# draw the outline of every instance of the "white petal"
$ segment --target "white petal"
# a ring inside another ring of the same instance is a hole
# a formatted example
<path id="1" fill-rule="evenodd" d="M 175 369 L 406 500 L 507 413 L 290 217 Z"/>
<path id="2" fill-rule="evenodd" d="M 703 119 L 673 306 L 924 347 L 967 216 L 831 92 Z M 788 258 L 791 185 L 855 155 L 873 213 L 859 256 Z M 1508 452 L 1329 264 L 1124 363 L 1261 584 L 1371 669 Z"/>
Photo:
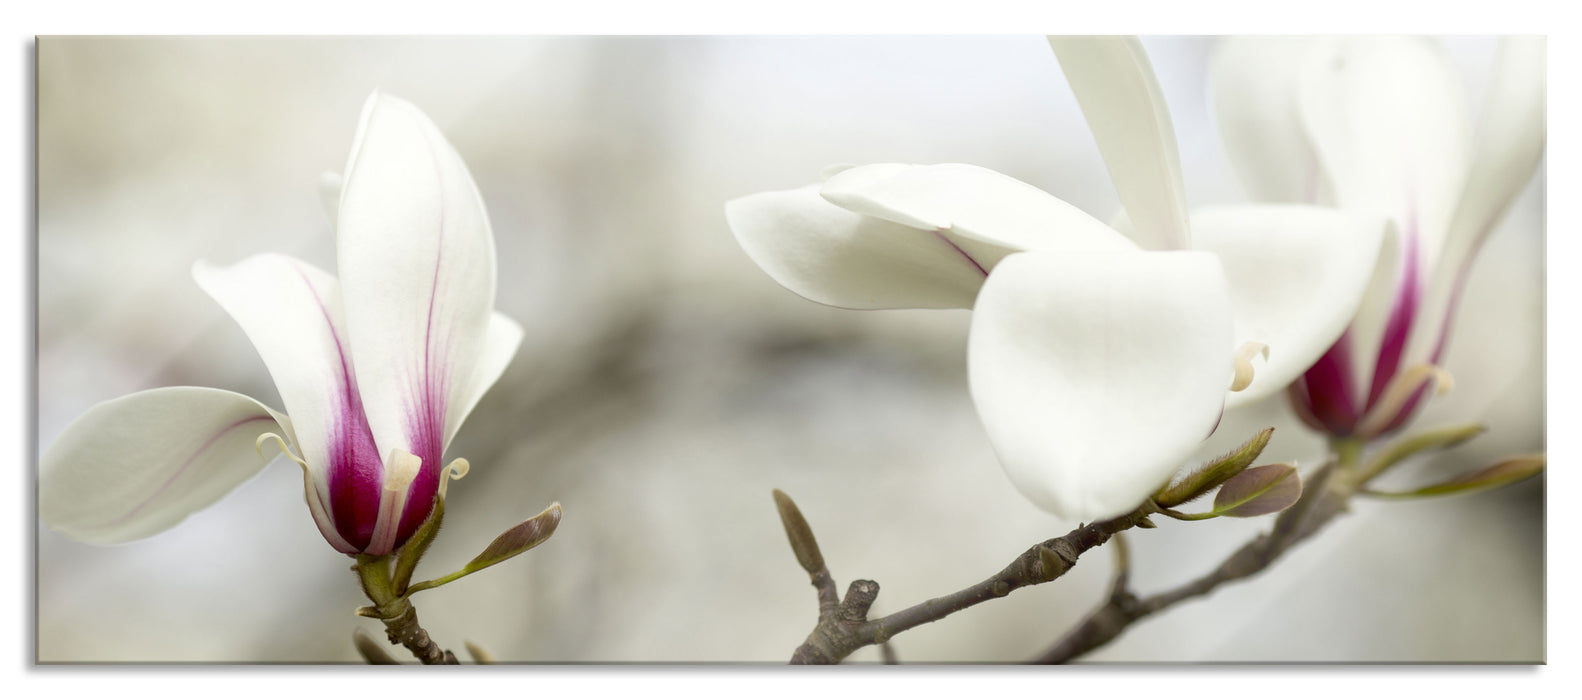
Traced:
<path id="1" fill-rule="evenodd" d="M 1080 36 L 1076 37 L 1049 37 L 1049 41 L 1071 86 L 1102 155 L 1123 206 L 1138 225 L 1140 243 L 1148 249 L 1183 249 L 1191 246 L 1177 144 L 1167 107 L 1146 54 L 1136 37 Z"/>
<path id="2" fill-rule="evenodd" d="M 949 237 L 853 213 L 821 199 L 818 184 L 797 189 L 761 193 L 728 201 L 725 210 L 728 225 L 746 254 L 779 284 L 813 301 L 834 306 L 857 309 L 890 308 L 970 308 L 988 268 L 1012 250 L 981 245 L 970 255 Z"/>
<path id="3" fill-rule="evenodd" d="M 1458 287 L 1465 282 L 1466 268 L 1533 174 L 1541 158 L 1546 138 L 1546 41 L 1544 36 L 1501 37 L 1485 106 L 1475 139 L 1473 159 L 1440 263 L 1434 268 L 1424 308 L 1414 329 L 1408 357 L 1436 362 L 1443 347 L 1443 334 Z"/>
<path id="4" fill-rule="evenodd" d="M 1402 235 L 1402 245 L 1417 245 L 1421 269 L 1431 269 L 1438 256 L 1467 171 L 1470 137 L 1463 88 L 1453 67 L 1439 46 L 1421 38 L 1383 37 L 1349 37 L 1327 41 L 1309 56 L 1304 72 L 1300 110 L 1316 151 L 1333 185 L 1337 207 L 1393 219 Z"/>
<path id="5" fill-rule="evenodd" d="M 1384 344 L 1389 319 L 1393 310 L 1399 288 L 1402 264 L 1405 257 L 1402 245 L 1402 234 L 1393 222 L 1385 229 L 1378 259 L 1359 307 L 1344 337 L 1349 349 L 1351 376 L 1351 391 L 1359 414 L 1367 406 L 1376 366 L 1376 361 Z"/>
<path id="6" fill-rule="evenodd" d="M 452 436 L 489 388 L 494 385 L 514 357 L 524 335 L 522 327 L 513 320 L 495 311 L 491 316 L 482 351 L 473 373 L 468 390 L 449 411 L 446 435 Z M 449 446 L 448 436 L 445 444 Z"/>
<path id="7" fill-rule="evenodd" d="M 1036 505 L 1064 518 L 1089 521 L 1121 515 L 1139 505 L 1186 461 L 1217 423 L 1232 373 L 1232 318 L 1228 289 L 1218 260 L 1210 253 L 1187 251 L 1151 253 L 1032 252 L 1006 257 L 981 290 L 970 330 L 968 364 L 971 392 L 996 453 L 1015 486 Z"/>
<path id="8" fill-rule="evenodd" d="M 1260 205 L 1203 208 L 1193 212 L 1194 248 L 1218 255 L 1229 284 L 1235 322 L 1235 348 L 1246 342 L 1261 342 L 1269 347 L 1267 362 L 1254 360 L 1255 373 L 1251 385 L 1226 397 L 1228 407 L 1243 405 L 1274 394 L 1301 375 L 1337 341 L 1355 315 L 1374 270 L 1386 225 L 1383 219 L 1363 217 L 1333 209 L 1300 205 Z"/>
<path id="9" fill-rule="evenodd" d="M 460 157 L 425 114 L 403 100 L 375 93 L 367 102 L 345 174 L 338 217 L 338 261 L 353 358 L 369 423 L 381 456 L 399 449 L 424 458 L 424 482 L 437 477 L 440 453 L 452 426 L 447 408 L 469 392 L 492 309 L 496 282 L 494 242 L 480 194 Z"/>
<path id="10" fill-rule="evenodd" d="M 341 191 L 343 182 L 340 174 L 328 170 L 320 174 L 318 186 L 320 200 L 332 222 L 337 219 Z"/>
<path id="11" fill-rule="evenodd" d="M 1231 37 L 1219 43 L 1212 60 L 1210 78 L 1212 104 L 1216 122 L 1232 166 L 1252 197 L 1262 201 L 1319 203 L 1325 201 L 1320 191 L 1328 188 L 1299 115 L 1299 88 L 1305 58 L 1318 40 L 1306 37 Z"/>
<path id="12" fill-rule="evenodd" d="M 348 355 L 339 284 L 333 276 L 300 260 L 279 254 L 259 254 L 222 269 L 199 260 L 192 268 L 193 279 L 239 324 L 260 355 L 276 385 L 288 415 L 293 416 L 294 441 L 322 493 L 328 494 L 327 470 L 337 461 L 329 458 L 331 440 L 345 439 L 344 447 L 357 444 L 350 433 L 362 429 L 356 378 Z"/>
<path id="13" fill-rule="evenodd" d="M 286 419 L 252 398 L 231 392 L 199 387 L 169 387 L 136 393 L 96 405 L 70 424 L 42 457 L 39 484 L 39 513 L 46 525 L 82 541 L 97 544 L 116 544 L 147 537 L 175 526 L 189 514 L 205 508 L 260 471 L 270 461 L 258 455 L 253 443 L 261 433 L 280 432 Z"/>
<path id="14" fill-rule="evenodd" d="M 952 238 L 967 252 L 974 253 L 979 242 L 1001 251 L 1034 250 L 1136 250 L 1136 245 L 1093 217 L 1042 190 L 989 169 L 965 164 L 912 165 L 876 164 L 847 169 L 831 176 L 819 191 L 827 201 L 851 211 L 919 229 L 937 231 Z M 985 270 L 992 269 L 992 263 L 982 265 Z"/>
<path id="15" fill-rule="evenodd" d="M 1486 236 L 1533 175 L 1543 150 L 1546 138 L 1546 41 L 1544 36 L 1502 37 L 1497 53 L 1486 106 L 1474 141 L 1475 149 L 1468 179 L 1461 196 L 1452 231 L 1452 238 L 1467 237 L 1480 240 Z"/>

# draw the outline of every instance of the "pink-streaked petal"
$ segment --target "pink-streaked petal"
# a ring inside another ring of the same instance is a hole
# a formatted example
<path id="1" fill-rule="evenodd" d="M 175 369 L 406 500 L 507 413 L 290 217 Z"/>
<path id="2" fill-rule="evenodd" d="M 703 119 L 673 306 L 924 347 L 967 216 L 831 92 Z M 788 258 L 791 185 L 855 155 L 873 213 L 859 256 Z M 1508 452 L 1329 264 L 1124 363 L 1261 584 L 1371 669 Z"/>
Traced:
<path id="1" fill-rule="evenodd" d="M 1230 37 L 1218 43 L 1210 67 L 1211 100 L 1216 123 L 1231 163 L 1243 185 L 1255 200 L 1275 202 L 1327 203 L 1329 188 L 1298 114 L 1300 79 L 1307 55 L 1321 39 L 1309 37 Z"/>
<path id="2" fill-rule="evenodd" d="M 377 509 L 383 467 L 364 413 L 357 375 L 350 357 L 339 283 L 333 276 L 300 260 L 277 254 L 258 254 L 223 269 L 200 261 L 193 266 L 194 280 L 239 324 L 257 350 L 273 378 L 289 415 L 293 415 L 294 441 L 343 539 L 359 547 L 367 543 Z"/>
<path id="3" fill-rule="evenodd" d="M 261 433 L 280 433 L 289 424 L 285 417 L 255 400 L 237 393 L 201 387 L 169 387 L 136 393 L 96 405 L 73 422 L 42 455 L 39 482 L 39 513 L 46 525 L 82 541 L 97 544 L 117 544 L 147 537 L 175 526 L 187 516 L 210 505 L 259 472 L 272 458 L 259 456 L 253 444 Z"/>
<path id="4" fill-rule="evenodd" d="M 1251 341 L 1268 346 L 1267 360 L 1255 360 L 1252 384 L 1227 396 L 1227 406 L 1236 407 L 1273 395 L 1305 373 L 1341 336 L 1356 313 L 1376 265 L 1386 221 L 1327 208 L 1291 204 L 1208 207 L 1193 212 L 1194 247 L 1218 255 L 1230 286 L 1235 320 L 1235 347 Z"/>
<path id="5" fill-rule="evenodd" d="M 1192 246 L 1177 144 L 1167 106 L 1144 49 L 1136 37 L 1098 36 L 1048 37 L 1095 139 L 1120 199 L 1138 229 L 1138 241 L 1147 249 L 1184 249 Z"/>
<path id="6" fill-rule="evenodd" d="M 964 164 L 911 165 L 899 164 L 875 164 L 846 169 L 826 179 L 819 193 L 829 202 L 856 213 L 939 234 L 949 239 L 953 245 L 977 258 L 982 270 L 991 270 L 995 261 L 1007 252 L 1033 250 L 1076 250 L 1129 251 L 1138 249 L 1133 242 L 1081 210 L 1033 186 L 986 168 Z M 995 253 L 991 256 L 977 254 L 983 248 Z"/>
<path id="7" fill-rule="evenodd" d="M 1303 376 L 1293 387 L 1293 400 L 1298 402 L 1298 413 L 1308 415 L 1329 433 L 1338 436 L 1348 435 L 1353 431 L 1360 416 L 1359 404 L 1354 387 L 1354 370 L 1351 355 L 1352 342 L 1347 332 L 1303 374 Z"/>
<path id="8" fill-rule="evenodd" d="M 422 458 L 422 471 L 413 484 L 397 540 L 402 542 L 427 516 L 437 485 L 451 406 L 472 388 L 472 377 L 481 353 L 494 299 L 496 280 L 494 241 L 479 191 L 461 158 L 437 127 L 416 107 L 400 99 L 376 93 L 368 99 L 345 171 L 338 211 L 338 258 L 351 352 L 369 425 L 381 457 L 400 449 Z"/>
<path id="9" fill-rule="evenodd" d="M 746 254 L 780 285 L 812 301 L 844 308 L 970 308 L 987 269 L 1013 250 L 980 244 L 969 253 L 962 240 L 847 211 L 820 198 L 818 184 L 791 190 L 759 193 L 727 202 L 725 210 L 728 225 Z"/>
<path id="10" fill-rule="evenodd" d="M 1403 264 L 1399 269 L 1390 312 L 1385 323 L 1369 386 L 1367 406 L 1371 409 L 1400 368 L 1412 327 L 1418 316 L 1424 284 L 1424 275 L 1421 251 L 1422 238 L 1416 228 L 1417 220 L 1412 218 L 1407 220 L 1402 236 L 1405 247 L 1400 250 Z"/>
<path id="11" fill-rule="evenodd" d="M 1328 432 L 1327 426 L 1319 420 L 1313 408 L 1312 400 L 1306 389 L 1306 381 L 1304 376 L 1288 386 L 1286 392 L 1289 405 L 1293 412 L 1303 424 L 1317 432 Z"/>
<path id="12" fill-rule="evenodd" d="M 1419 37 L 1348 37 L 1329 40 L 1307 60 L 1302 81 L 1301 112 L 1316 151 L 1334 187 L 1337 206 L 1352 211 L 1389 217 L 1400 230 L 1393 283 L 1386 299 L 1370 299 L 1368 304 L 1386 307 L 1408 329 L 1425 281 L 1423 273 L 1434 268 L 1442 253 L 1448 229 L 1468 171 L 1470 132 L 1463 87 L 1453 66 L 1438 45 Z M 1358 359 L 1379 352 L 1377 375 L 1399 366 L 1397 342 L 1388 329 L 1376 348 L 1358 344 Z"/>
<path id="13" fill-rule="evenodd" d="M 969 338 L 968 364 L 970 389 L 989 438 L 1012 483 L 1034 504 L 1068 520 L 1090 521 L 1116 516 L 1137 507 L 1187 460 L 1218 423 L 1232 372 L 1232 315 L 1228 288 L 1218 259 L 1210 253 L 1184 251 L 1115 253 L 1033 252 L 1008 256 L 986 281 L 975 308 Z"/>
<path id="14" fill-rule="evenodd" d="M 1472 164 L 1440 263 L 1434 268 L 1407 354 L 1413 360 L 1441 364 L 1456 306 L 1477 253 L 1531 177 L 1540 162 L 1546 139 L 1546 38 L 1541 36 L 1501 37 L 1485 106 L 1476 134 Z"/>

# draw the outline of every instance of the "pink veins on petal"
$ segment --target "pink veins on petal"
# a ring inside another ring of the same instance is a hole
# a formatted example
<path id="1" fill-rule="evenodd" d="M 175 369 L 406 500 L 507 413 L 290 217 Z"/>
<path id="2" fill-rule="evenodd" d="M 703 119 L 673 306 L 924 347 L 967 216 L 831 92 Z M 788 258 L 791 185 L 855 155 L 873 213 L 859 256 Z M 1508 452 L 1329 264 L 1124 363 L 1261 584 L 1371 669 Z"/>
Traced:
<path id="1" fill-rule="evenodd" d="M 934 230 L 932 233 L 961 256 L 975 268 L 980 275 L 987 277 L 989 272 L 971 255 L 964 250 L 948 237 L 940 230 Z"/>
<path id="2" fill-rule="evenodd" d="M 243 418 L 220 429 L 208 438 L 151 494 L 130 510 L 98 527 L 103 528 L 118 526 L 139 513 L 166 491 L 168 487 L 184 474 L 193 463 L 216 443 L 232 431 L 242 426 L 259 421 L 275 421 L 272 416 L 266 414 Z"/>
<path id="3" fill-rule="evenodd" d="M 377 520 L 383 477 L 383 465 L 361 402 L 354 375 L 341 338 L 320 293 L 302 271 L 298 269 L 319 307 L 335 346 L 340 371 L 332 378 L 336 385 L 332 417 L 327 436 L 325 471 L 329 489 L 331 517 L 340 536 L 360 551 L 369 545 Z"/>
<path id="4" fill-rule="evenodd" d="M 1386 326 L 1370 387 L 1368 402 L 1370 408 L 1376 403 L 1398 370 L 1420 302 L 1420 275 L 1418 223 L 1414 212 L 1408 220 L 1402 249 L 1403 261 L 1394 304 Z"/>
<path id="5" fill-rule="evenodd" d="M 447 225 L 445 201 L 445 177 L 435 145 L 429 136 L 425 134 L 435 179 L 435 189 L 441 193 L 442 200 L 438 215 L 429 302 L 426 316 L 421 364 L 412 375 L 417 385 L 410 388 L 407 395 L 416 398 L 417 406 L 408 405 L 406 433 L 414 455 L 422 459 L 421 470 L 410 487 L 396 536 L 396 546 L 400 546 L 427 518 L 437 491 L 442 458 L 451 351 L 449 335 L 442 332 L 437 338 L 435 324 L 441 286 L 441 264 L 443 260 Z M 444 342 L 443 347 L 436 347 L 437 342 Z"/>

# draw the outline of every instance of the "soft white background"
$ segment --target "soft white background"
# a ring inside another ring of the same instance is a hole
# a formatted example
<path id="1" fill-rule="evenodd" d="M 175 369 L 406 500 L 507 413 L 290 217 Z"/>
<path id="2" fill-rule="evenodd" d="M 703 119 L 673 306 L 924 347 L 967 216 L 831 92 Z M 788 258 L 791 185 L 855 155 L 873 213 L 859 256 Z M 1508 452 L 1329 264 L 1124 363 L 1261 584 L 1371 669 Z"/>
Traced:
<path id="1" fill-rule="evenodd" d="M 45 450 L 68 421 L 96 402 L 155 385 L 196 384 L 238 390 L 279 405 L 261 362 L 236 326 L 189 280 L 194 258 L 226 263 L 260 251 L 288 252 L 333 270 L 330 226 L 313 188 L 318 172 L 342 166 L 362 100 L 376 87 L 409 99 L 431 114 L 470 165 L 494 219 L 501 269 L 498 306 L 529 329 L 520 355 L 451 447 L 475 469 L 453 488 L 448 520 L 423 572 L 437 575 L 465 561 L 500 530 L 558 499 L 567 512 L 560 532 L 539 551 L 415 599 L 427 628 L 447 646 L 475 639 L 504 659 L 534 661 L 782 661 L 812 627 L 814 596 L 786 547 L 768 495 L 772 487 L 792 493 L 812 523 L 837 580 L 878 579 L 880 614 L 977 582 L 1031 544 L 1070 528 L 1022 501 L 995 464 L 964 388 L 965 312 L 853 312 L 814 305 L 774 285 L 735 246 L 720 209 L 727 198 L 807 183 L 830 162 L 972 162 L 1024 179 L 1106 219 L 1117 202 L 1062 76 L 1042 37 L 858 37 L 334 39 L 40 39 L 38 46 L 38 445 Z M 1467 498 L 1406 504 L 1359 503 L 1356 513 L 1261 577 L 1137 626 L 1094 660 L 1543 660 L 1543 486 L 1537 482 Z M 172 531 L 133 545 L 97 549 L 38 527 L 37 652 L 40 661 L 354 661 L 349 639 L 359 595 L 344 558 L 325 545 L 305 512 L 297 468 L 284 461 Z M 1419 424 L 1485 419 L 1493 430 L 1434 469 L 1475 467 L 1510 452 L 1543 450 L 1543 178 L 1537 179 L 1480 260 L 1449 357 L 1459 384 Z M 899 636 L 895 647 L 904 661 L 1013 661 L 1036 654 L 1098 599 L 1110 564 L 1101 550 L 1065 578 Z M 1173 112 L 1192 204 L 1241 201 L 1205 103 L 1209 40 L 1146 40 Z M 1132 537 L 1138 586 L 1146 593 L 1196 576 L 1268 522 L 1167 523 Z M 1268 409 L 1282 428 L 1268 456 L 1311 462 L 1320 448 L 1275 401 Z M 1493 42 L 1469 37 L 1448 44 L 1478 95 Z M 1231 416 L 1210 451 L 1271 422 Z"/>

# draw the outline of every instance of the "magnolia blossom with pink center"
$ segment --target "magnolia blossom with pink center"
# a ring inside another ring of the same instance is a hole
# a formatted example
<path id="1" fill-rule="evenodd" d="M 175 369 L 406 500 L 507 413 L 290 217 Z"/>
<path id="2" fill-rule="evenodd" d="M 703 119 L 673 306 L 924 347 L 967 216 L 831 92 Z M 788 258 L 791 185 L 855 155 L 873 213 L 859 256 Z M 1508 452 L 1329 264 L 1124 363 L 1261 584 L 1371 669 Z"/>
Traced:
<path id="1" fill-rule="evenodd" d="M 464 459 L 444 467 L 442 455 L 461 423 L 513 357 L 523 335 L 520 325 L 493 310 L 496 279 L 493 236 L 480 195 L 460 156 L 423 112 L 403 100 L 375 92 L 364 106 L 344 177 L 328 177 L 335 212 L 339 278 L 294 257 L 263 253 L 226 267 L 195 263 L 192 276 L 238 323 L 257 349 L 274 380 L 286 409 L 283 413 L 238 393 L 199 387 L 170 387 L 141 392 L 95 405 L 67 428 L 41 459 L 40 512 L 46 525 L 84 541 L 106 545 L 143 538 L 172 527 L 189 514 L 211 504 L 264 467 L 263 449 L 282 449 L 304 469 L 306 503 L 323 537 L 341 553 L 382 555 L 398 549 L 428 516 L 448 474 L 465 472 Z"/>
<path id="2" fill-rule="evenodd" d="M 1455 312 L 1474 257 L 1539 164 L 1545 142 L 1545 38 L 1507 37 L 1500 40 L 1479 127 L 1472 129 L 1465 86 L 1439 44 L 1421 37 L 1273 37 L 1229 39 L 1215 58 L 1213 72 L 1214 107 L 1232 163 L 1254 196 L 1269 201 L 1323 203 L 1391 219 L 1394 232 L 1357 316 L 1344 335 L 1290 389 L 1293 406 L 1310 427 L 1338 436 L 1372 437 L 1399 429 L 1417 411 L 1431 385 L 1447 388 L 1449 377 L 1441 368 Z"/>
<path id="3" fill-rule="evenodd" d="M 746 253 L 777 282 L 812 301 L 848 308 L 972 308 L 967 355 L 969 387 L 988 437 L 1012 483 L 1035 505 L 1066 519 L 1090 521 L 1128 513 L 1161 487 L 1214 429 L 1224 408 L 1279 393 L 1323 354 L 1354 316 L 1378 254 L 1383 219 L 1301 204 L 1187 209 L 1173 126 L 1145 51 L 1134 37 L 1070 37 L 1049 39 L 1107 165 L 1127 215 L 1119 230 L 1026 183 L 978 166 L 881 164 L 827 169 L 821 184 L 743 197 L 726 204 L 728 224 Z"/>

